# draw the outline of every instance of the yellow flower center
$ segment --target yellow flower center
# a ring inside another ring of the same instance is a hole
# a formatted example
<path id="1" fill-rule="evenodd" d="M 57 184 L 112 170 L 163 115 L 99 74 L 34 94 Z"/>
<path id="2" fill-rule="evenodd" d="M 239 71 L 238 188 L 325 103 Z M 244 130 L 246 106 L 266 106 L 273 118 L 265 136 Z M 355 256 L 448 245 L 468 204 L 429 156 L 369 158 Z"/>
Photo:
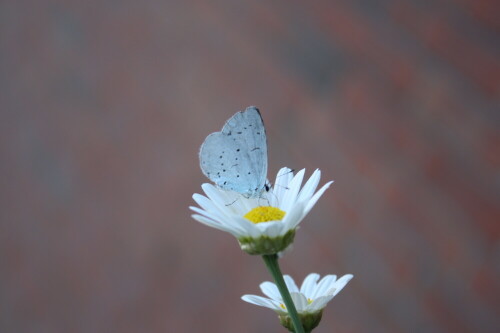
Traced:
<path id="1" fill-rule="evenodd" d="M 286 213 L 278 208 L 269 206 L 261 206 L 254 208 L 247 213 L 244 217 L 250 221 L 255 224 L 263 222 L 278 221 L 282 220 Z"/>
<path id="2" fill-rule="evenodd" d="M 307 300 L 308 304 L 310 304 L 314 301 L 312 299 L 308 298 Z"/>

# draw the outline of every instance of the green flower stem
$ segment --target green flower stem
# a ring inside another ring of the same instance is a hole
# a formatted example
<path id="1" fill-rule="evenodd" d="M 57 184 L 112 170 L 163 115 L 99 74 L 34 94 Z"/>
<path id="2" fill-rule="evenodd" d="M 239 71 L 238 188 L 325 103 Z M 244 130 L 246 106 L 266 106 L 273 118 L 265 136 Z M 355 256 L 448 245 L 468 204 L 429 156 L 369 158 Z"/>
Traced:
<path id="1" fill-rule="evenodd" d="M 295 333 L 304 333 L 303 327 L 289 292 L 278 264 L 278 258 L 276 254 L 271 255 L 263 255 L 263 259 L 277 286 L 287 310 L 289 315 L 292 320 L 295 329 Z"/>

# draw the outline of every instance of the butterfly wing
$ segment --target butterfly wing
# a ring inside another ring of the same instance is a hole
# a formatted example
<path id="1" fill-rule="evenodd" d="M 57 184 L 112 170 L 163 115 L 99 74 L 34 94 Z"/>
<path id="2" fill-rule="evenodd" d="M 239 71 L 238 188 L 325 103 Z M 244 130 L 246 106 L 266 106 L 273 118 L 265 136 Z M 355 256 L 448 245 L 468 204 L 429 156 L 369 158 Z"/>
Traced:
<path id="1" fill-rule="evenodd" d="M 221 131 L 210 134 L 205 140 L 200 149 L 200 165 L 204 174 L 218 186 L 223 189 L 236 191 L 248 197 L 256 197 L 261 193 L 265 186 L 267 171 L 267 141 L 264 124 L 259 111 L 256 107 L 249 107 L 244 111 L 238 112 L 228 120 Z"/>

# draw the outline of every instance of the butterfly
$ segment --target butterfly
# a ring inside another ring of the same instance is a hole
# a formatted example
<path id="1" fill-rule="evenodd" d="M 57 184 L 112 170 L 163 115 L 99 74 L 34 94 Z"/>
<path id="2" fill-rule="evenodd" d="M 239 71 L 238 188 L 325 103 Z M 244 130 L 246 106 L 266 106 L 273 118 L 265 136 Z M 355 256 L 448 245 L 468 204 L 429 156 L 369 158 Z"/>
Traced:
<path id="1" fill-rule="evenodd" d="M 239 111 L 227 121 L 220 132 L 215 132 L 207 136 L 200 149 L 199 155 L 202 172 L 221 189 L 235 191 L 248 198 L 259 197 L 263 191 L 270 189 L 266 181 L 268 164 L 267 155 L 267 139 L 264 124 L 259 110 L 255 106 L 250 106 L 243 111 Z"/>

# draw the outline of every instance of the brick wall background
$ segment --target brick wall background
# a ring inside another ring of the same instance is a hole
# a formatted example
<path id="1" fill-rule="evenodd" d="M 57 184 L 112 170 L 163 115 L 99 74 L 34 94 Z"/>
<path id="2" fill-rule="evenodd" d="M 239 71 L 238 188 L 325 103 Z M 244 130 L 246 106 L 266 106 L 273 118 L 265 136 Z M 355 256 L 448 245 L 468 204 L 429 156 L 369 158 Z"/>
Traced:
<path id="1" fill-rule="evenodd" d="M 282 269 L 300 281 L 310 272 L 356 275 L 353 281 L 328 305 L 318 332 L 499 332 L 498 284 L 500 265 L 498 192 L 499 187 L 498 116 L 500 85 L 498 2 L 483 0 L 298 1 L 78 1 L 3 1 L 0 5 L 0 182 L 0 332 L 283 332 L 273 312 L 240 301 L 241 294 L 259 293 L 258 284 L 270 278 L 259 258 L 243 254 L 232 237 L 199 224 L 190 218 L 191 196 L 205 180 L 198 166 L 198 148 L 207 134 L 220 129 L 226 118 L 249 105 L 258 105 L 265 119 L 269 142 L 270 176 L 283 166 L 323 170 L 323 181 L 336 180 L 301 226 L 293 252 L 282 260 Z"/>

